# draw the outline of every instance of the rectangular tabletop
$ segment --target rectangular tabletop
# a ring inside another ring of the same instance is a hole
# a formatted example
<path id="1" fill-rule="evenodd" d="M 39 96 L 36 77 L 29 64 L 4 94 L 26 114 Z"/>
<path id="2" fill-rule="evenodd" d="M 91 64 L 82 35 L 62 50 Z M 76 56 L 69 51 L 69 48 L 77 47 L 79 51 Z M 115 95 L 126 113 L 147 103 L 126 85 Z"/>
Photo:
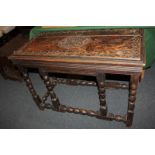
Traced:
<path id="1" fill-rule="evenodd" d="M 108 29 L 120 29 L 124 28 L 125 29 L 129 28 L 142 29 L 144 30 L 144 41 L 146 56 L 146 60 L 145 69 L 152 66 L 151 65 L 155 62 L 155 48 L 154 44 L 155 40 L 155 26 L 69 26 L 65 27 L 63 26 L 59 26 L 55 27 L 51 26 L 46 27 L 42 26 L 39 26 L 32 28 L 29 35 L 30 39 L 31 39 L 37 36 L 41 33 L 46 32 L 60 31 L 73 30 L 85 30 Z"/>
<path id="2" fill-rule="evenodd" d="M 10 59 L 16 63 L 20 63 L 22 59 L 24 64 L 27 60 L 27 62 L 34 61 L 29 64 L 43 62 L 47 64 L 54 63 L 80 64 L 99 65 L 119 66 L 134 67 L 139 67 L 138 69 L 142 68 L 145 64 L 145 55 L 143 47 L 143 31 L 140 29 L 106 29 L 104 30 L 89 30 L 71 31 L 67 31 L 44 33 L 40 34 L 39 36 L 33 39 L 24 46 L 18 50 L 14 52 Z"/>

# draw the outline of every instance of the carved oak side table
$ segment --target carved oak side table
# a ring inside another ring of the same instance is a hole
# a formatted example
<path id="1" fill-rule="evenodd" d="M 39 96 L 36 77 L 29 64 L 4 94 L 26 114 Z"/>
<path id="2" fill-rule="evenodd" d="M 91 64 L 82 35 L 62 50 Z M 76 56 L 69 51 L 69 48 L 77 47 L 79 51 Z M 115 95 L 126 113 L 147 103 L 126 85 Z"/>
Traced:
<path id="1" fill-rule="evenodd" d="M 139 83 L 142 78 L 143 74 L 143 68 L 145 64 L 145 54 L 143 42 L 143 29 L 108 29 L 104 30 L 87 30 L 71 31 L 67 31 L 44 33 L 40 34 L 40 35 L 24 45 L 23 47 L 16 51 L 9 57 L 15 65 L 17 65 L 22 74 L 28 88 L 35 102 L 42 111 L 46 108 L 61 112 L 67 112 L 91 116 L 101 119 L 121 121 L 127 124 L 127 126 L 131 126 L 133 121 L 134 111 L 136 96 L 136 91 Z M 54 87 L 59 83 L 63 83 L 74 85 L 92 85 L 98 87 L 98 91 L 100 103 L 100 109 L 96 113 L 96 111 L 66 106 L 60 103 L 59 100 L 54 91 Z M 129 93 L 127 115 L 123 116 L 113 114 L 108 112 L 108 105 L 106 101 L 105 90 L 110 87 L 121 88 L 125 89 L 125 88 L 129 89 Z M 34 68 L 38 69 L 40 75 L 47 89 L 47 93 L 41 98 L 37 93 L 34 87 L 30 78 L 27 69 L 30 68 Z M 49 78 L 49 73 L 53 73 L 70 74 L 96 77 L 96 81 L 90 81 L 70 79 L 54 78 Z M 116 82 L 106 82 L 106 74 L 113 74 L 111 75 L 119 74 L 131 76 L 130 77 L 129 85 Z M 46 103 L 48 97 L 52 98 L 51 99 L 51 103 Z"/>

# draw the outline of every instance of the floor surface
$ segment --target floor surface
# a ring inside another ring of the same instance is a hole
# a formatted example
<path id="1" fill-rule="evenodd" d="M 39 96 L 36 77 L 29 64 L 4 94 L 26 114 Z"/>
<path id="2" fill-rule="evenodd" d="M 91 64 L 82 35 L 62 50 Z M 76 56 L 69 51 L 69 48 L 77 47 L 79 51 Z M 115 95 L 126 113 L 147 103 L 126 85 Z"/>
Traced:
<path id="1" fill-rule="evenodd" d="M 127 128 L 124 123 L 112 121 L 101 120 L 94 118 L 86 116 L 74 114 L 64 113 L 60 113 L 49 110 L 41 111 L 39 110 L 32 99 L 30 94 L 24 82 L 23 83 L 15 81 L 8 80 L 4 80 L 2 76 L 0 76 L 0 128 L 19 129 L 55 129 L 104 129 L 108 128 L 109 129 L 113 128 L 118 129 Z M 146 70 L 144 78 L 140 84 L 138 89 L 136 105 L 134 119 L 132 128 L 155 128 L 155 63 L 150 69 Z M 59 97 L 61 102 L 64 104 L 70 105 L 97 110 L 99 108 L 99 104 L 97 92 L 97 88 L 95 87 L 58 85 L 55 90 Z M 106 92 L 107 96 L 107 100 L 108 106 L 109 111 L 118 114 L 126 114 L 127 104 L 128 90 L 118 90 L 108 89 Z M 38 92 L 42 94 L 45 89 L 43 84 L 39 76 L 35 73 L 31 73 L 31 77 Z"/>

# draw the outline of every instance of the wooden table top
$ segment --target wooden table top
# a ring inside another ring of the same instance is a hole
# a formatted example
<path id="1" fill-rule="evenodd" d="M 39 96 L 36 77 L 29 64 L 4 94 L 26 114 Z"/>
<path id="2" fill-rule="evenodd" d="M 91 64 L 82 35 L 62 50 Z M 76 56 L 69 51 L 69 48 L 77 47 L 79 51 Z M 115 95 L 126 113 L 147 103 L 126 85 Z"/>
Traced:
<path id="1" fill-rule="evenodd" d="M 37 37 L 33 39 L 24 46 L 18 50 L 14 52 L 10 59 L 14 61 L 33 61 L 33 63 L 36 61 L 48 62 L 73 63 L 97 64 L 131 66 L 139 66 L 143 67 L 145 64 L 145 54 L 143 44 L 143 30 L 139 29 L 105 29 L 103 30 L 91 30 L 69 31 L 53 32 L 47 33 L 43 33 Z"/>
<path id="2" fill-rule="evenodd" d="M 52 57 L 63 58 L 85 58 L 89 59 L 91 58 L 100 59 L 123 60 L 142 60 L 142 54 L 143 54 L 141 49 L 142 39 L 142 35 L 140 30 L 138 29 L 114 29 L 112 30 L 100 30 L 78 31 L 66 31 L 59 33 L 61 32 L 46 33 L 42 34 L 25 45 L 25 46 L 18 50 L 14 52 L 14 56 L 41 56 L 50 57 L 52 60 Z"/>

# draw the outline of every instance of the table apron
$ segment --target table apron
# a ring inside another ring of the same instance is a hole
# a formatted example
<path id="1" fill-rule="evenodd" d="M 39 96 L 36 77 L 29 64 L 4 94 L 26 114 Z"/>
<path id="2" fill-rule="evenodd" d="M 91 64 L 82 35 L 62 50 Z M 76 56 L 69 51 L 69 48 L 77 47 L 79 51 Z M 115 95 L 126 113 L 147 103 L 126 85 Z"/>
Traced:
<path id="1" fill-rule="evenodd" d="M 22 66 L 28 68 L 41 68 L 48 72 L 62 73 L 69 74 L 85 75 L 88 76 L 96 76 L 97 71 L 98 72 L 102 72 L 112 74 L 118 74 L 129 75 L 137 73 L 141 73 L 143 69 L 142 67 L 138 67 L 124 66 L 116 65 L 118 66 L 107 65 L 103 65 L 85 64 L 76 64 L 56 63 L 52 63 L 44 64 L 35 62 L 35 63 L 31 61 L 32 62 L 24 61 L 26 62 L 22 61 L 22 62 L 19 61 L 14 63 L 18 66 Z"/>

